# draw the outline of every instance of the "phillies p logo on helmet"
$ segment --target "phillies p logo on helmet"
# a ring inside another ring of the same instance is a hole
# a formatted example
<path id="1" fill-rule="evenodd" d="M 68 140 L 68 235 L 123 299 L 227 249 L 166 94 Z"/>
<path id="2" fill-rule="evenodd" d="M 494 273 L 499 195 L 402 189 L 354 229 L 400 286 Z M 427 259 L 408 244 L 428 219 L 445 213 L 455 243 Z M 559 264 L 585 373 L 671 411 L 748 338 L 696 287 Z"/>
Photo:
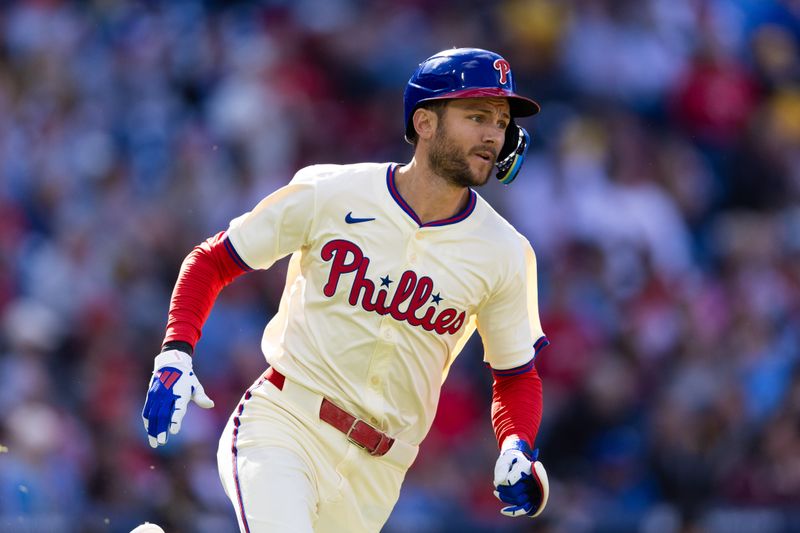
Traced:
<path id="1" fill-rule="evenodd" d="M 500 84 L 506 84 L 508 80 L 507 74 L 510 72 L 510 64 L 504 59 L 496 59 L 493 64 L 494 69 L 498 70 L 500 73 L 500 79 L 499 77 Z"/>

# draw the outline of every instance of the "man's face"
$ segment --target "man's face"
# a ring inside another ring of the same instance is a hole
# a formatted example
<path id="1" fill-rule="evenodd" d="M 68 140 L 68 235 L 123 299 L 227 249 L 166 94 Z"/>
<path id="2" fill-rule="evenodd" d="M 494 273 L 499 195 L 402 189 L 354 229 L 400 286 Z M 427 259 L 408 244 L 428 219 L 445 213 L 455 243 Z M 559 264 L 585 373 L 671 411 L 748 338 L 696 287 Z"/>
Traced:
<path id="1" fill-rule="evenodd" d="M 506 129 L 511 119 L 509 105 L 506 99 L 498 98 L 476 98 L 449 100 L 439 119 L 436 132 L 431 142 L 428 155 L 430 168 L 437 174 L 455 185 L 466 187 L 483 185 L 488 181 L 504 142 Z"/>

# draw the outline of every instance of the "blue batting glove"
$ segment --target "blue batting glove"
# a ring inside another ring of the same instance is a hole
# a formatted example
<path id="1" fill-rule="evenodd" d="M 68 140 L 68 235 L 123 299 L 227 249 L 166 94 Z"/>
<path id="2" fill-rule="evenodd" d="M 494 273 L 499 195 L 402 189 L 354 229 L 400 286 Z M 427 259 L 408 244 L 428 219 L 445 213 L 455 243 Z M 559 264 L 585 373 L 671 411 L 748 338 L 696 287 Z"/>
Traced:
<path id="1" fill-rule="evenodd" d="M 537 461 L 538 455 L 538 449 L 532 451 L 527 443 L 521 439 L 507 438 L 503 444 L 500 455 L 496 463 L 494 473 L 495 496 L 504 503 L 510 504 L 501 510 L 502 514 L 513 517 L 522 516 L 536 517 L 540 515 L 546 506 L 549 495 L 549 483 L 545 469 L 541 462 Z"/>
<path id="2" fill-rule="evenodd" d="M 142 415 L 150 446 L 154 448 L 166 444 L 168 433 L 177 435 L 190 400 L 192 400 L 202 408 L 208 409 L 214 407 L 214 402 L 206 395 L 202 386 L 192 370 L 192 356 L 178 350 L 168 350 L 158 355 L 155 359 L 153 376 L 151 381 Z"/>

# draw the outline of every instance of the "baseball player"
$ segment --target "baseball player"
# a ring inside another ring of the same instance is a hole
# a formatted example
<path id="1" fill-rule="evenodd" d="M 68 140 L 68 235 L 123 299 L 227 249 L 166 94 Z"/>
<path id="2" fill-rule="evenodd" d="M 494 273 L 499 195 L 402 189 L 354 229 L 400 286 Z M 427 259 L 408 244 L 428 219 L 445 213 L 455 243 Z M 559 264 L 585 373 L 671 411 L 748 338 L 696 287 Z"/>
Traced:
<path id="1" fill-rule="evenodd" d="M 461 48 L 440 52 L 421 63 L 405 87 L 405 137 L 416 149 L 407 164 L 375 163 L 311 166 L 298 171 L 291 182 L 230 223 L 229 228 L 196 247 L 183 262 L 171 301 L 162 353 L 157 356 L 142 418 L 152 447 L 166 444 L 168 434 L 178 433 L 190 399 L 205 409 L 214 406 L 192 369 L 192 355 L 204 323 L 221 288 L 250 270 L 268 269 L 276 260 L 292 253 L 279 310 L 265 328 L 261 347 L 270 367 L 243 395 L 219 441 L 218 463 L 222 484 L 233 504 L 242 532 L 379 532 L 399 497 L 401 483 L 434 419 L 441 387 L 450 366 L 476 328 L 483 341 L 485 362 L 494 376 L 491 418 L 500 450 L 494 470 L 494 493 L 505 505 L 500 512 L 511 517 L 540 515 L 548 499 L 548 479 L 533 447 L 542 411 L 542 386 L 533 361 L 547 342 L 538 317 L 536 259 L 530 244 L 472 189 L 485 184 L 496 166 L 499 180 L 508 184 L 518 175 L 530 138 L 514 119 L 538 113 L 538 103 L 517 94 L 509 62 L 491 51 Z"/>

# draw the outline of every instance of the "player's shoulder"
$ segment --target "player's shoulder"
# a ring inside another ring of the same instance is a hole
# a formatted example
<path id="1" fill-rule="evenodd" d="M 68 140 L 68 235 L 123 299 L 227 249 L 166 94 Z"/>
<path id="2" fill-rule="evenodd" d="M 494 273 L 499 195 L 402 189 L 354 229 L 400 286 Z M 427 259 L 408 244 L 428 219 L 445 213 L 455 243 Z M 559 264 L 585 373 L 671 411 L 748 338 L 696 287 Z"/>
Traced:
<path id="1" fill-rule="evenodd" d="M 303 183 L 322 184 L 332 181 L 340 181 L 345 180 L 349 183 L 363 179 L 369 180 L 379 178 L 385 175 L 389 163 L 373 163 L 340 164 L 316 164 L 305 167 L 297 171 L 292 180 L 293 183 Z"/>
<path id="2" fill-rule="evenodd" d="M 509 254 L 513 256 L 522 255 L 533 252 L 532 247 L 527 238 L 523 235 L 487 201 L 476 193 L 477 199 L 476 209 L 482 213 L 480 224 L 480 230 L 485 241 L 496 248 L 496 252 L 504 255 Z"/>

